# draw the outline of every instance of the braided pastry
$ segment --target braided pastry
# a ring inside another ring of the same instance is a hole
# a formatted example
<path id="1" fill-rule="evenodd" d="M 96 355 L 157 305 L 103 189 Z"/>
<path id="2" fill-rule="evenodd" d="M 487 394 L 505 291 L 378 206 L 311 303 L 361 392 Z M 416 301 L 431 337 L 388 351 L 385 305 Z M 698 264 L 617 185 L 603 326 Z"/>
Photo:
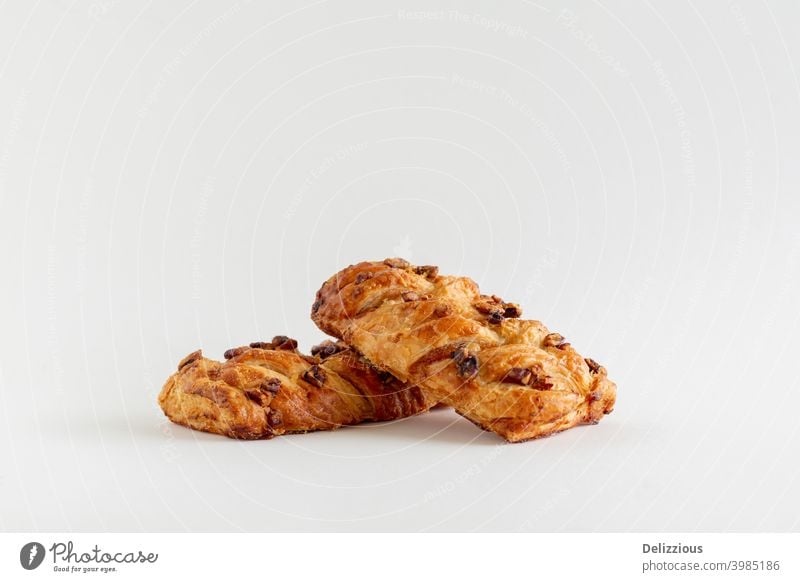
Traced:
<path id="1" fill-rule="evenodd" d="M 481 295 L 477 284 L 467 277 L 439 276 L 437 266 L 413 266 L 403 259 L 388 259 L 382 262 L 363 262 L 344 269 L 325 282 L 318 292 L 312 310 L 312 318 L 320 329 L 346 342 L 372 362 L 401 380 L 418 384 L 431 399 L 454 407 L 456 411 L 484 429 L 492 431 L 512 442 L 541 437 L 584 423 L 596 423 L 614 408 L 616 385 L 608 380 L 606 370 L 594 361 L 582 358 L 560 334 L 550 332 L 539 321 L 521 320 L 521 307 L 494 296 Z"/>
<path id="2" fill-rule="evenodd" d="M 284 336 L 277 336 L 270 342 L 259 342 L 225 351 L 225 363 L 204 358 L 200 350 L 191 353 L 180 362 L 177 371 L 168 378 L 158 398 L 162 410 L 174 422 L 195 429 L 239 439 L 262 439 L 284 434 L 330 429 L 367 421 L 386 421 L 410 416 L 426 410 L 434 404 L 416 387 L 405 384 L 368 363 L 365 359 L 341 343 L 325 342 L 313 348 L 311 357 L 296 352 L 297 342 Z"/>

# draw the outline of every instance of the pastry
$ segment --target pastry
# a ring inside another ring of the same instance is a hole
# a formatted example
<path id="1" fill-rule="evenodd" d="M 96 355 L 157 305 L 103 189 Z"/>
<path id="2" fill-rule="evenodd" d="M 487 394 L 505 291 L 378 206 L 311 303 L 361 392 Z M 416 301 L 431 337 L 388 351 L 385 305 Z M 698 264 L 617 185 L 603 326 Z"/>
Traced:
<path id="1" fill-rule="evenodd" d="M 199 350 L 188 355 L 178 364 L 178 370 L 168 378 L 158 398 L 162 410 L 174 422 L 198 430 L 215 433 L 238 439 L 262 439 L 284 434 L 332 429 L 365 421 L 384 421 L 402 418 L 425 411 L 434 404 L 419 388 L 403 383 L 368 363 L 365 359 L 342 343 L 326 342 L 314 347 L 311 356 L 298 353 L 296 341 L 284 336 L 277 336 L 270 342 L 258 342 L 226 351 L 224 363 L 205 358 Z"/>
<path id="2" fill-rule="evenodd" d="M 469 278 L 439 275 L 437 266 L 414 266 L 402 259 L 390 259 L 380 262 L 363 262 L 344 269 L 326 281 L 316 295 L 311 317 L 320 329 L 352 346 L 371 362 L 401 380 L 420 386 L 429 399 L 449 405 L 475 424 L 512 442 L 542 437 L 581 424 L 596 423 L 613 409 L 617 386 L 607 378 L 607 370 L 592 359 L 582 357 L 560 334 L 551 332 L 539 321 L 520 319 L 522 312 L 517 304 L 506 302 L 494 295 L 482 295 L 476 283 Z"/>

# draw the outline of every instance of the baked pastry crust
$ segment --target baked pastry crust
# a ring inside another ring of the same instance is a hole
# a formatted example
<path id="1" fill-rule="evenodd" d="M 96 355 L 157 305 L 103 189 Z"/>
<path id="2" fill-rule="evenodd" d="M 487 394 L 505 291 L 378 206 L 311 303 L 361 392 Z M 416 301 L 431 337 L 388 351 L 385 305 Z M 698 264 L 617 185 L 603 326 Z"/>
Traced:
<path id="1" fill-rule="evenodd" d="M 226 351 L 224 363 L 206 358 L 199 349 L 179 362 L 178 370 L 169 377 L 159 394 L 158 402 L 167 417 L 174 422 L 198 430 L 219 434 L 238 439 L 263 439 L 284 434 L 332 429 L 367 421 L 387 421 L 406 417 L 425 411 L 434 404 L 419 388 L 404 383 L 373 366 L 358 354 L 341 343 L 327 342 L 314 347 L 311 356 L 299 354 L 295 340 L 277 335 L 272 342 L 259 342 Z"/>
<path id="2" fill-rule="evenodd" d="M 607 378 L 606 369 L 590 359 L 584 359 L 560 334 L 552 333 L 540 322 L 520 319 L 521 307 L 492 295 L 483 295 L 474 281 L 465 277 L 441 276 L 434 266 L 414 266 L 402 259 L 388 259 L 381 262 L 363 262 L 344 269 L 325 282 L 317 294 L 311 316 L 320 329 L 346 342 L 375 364 L 400 379 L 421 386 L 430 399 L 453 406 L 456 411 L 484 429 L 493 431 L 512 443 L 541 437 L 581 424 L 596 423 L 613 409 L 617 386 Z"/>

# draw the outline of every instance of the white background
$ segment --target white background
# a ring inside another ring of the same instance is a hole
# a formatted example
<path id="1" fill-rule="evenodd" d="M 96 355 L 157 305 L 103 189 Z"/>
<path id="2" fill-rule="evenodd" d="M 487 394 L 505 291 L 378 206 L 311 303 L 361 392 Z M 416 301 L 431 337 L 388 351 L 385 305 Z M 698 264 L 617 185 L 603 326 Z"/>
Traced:
<path id="1" fill-rule="evenodd" d="M 795 2 L 571 2 L 567 10 L 552 2 L 291 2 L 249 3 L 8 0 L 0 8 L 0 326 L 0 529 L 9 530 L 215 531 L 220 530 L 797 531 L 800 524 L 798 329 L 800 278 L 800 39 L 795 31 L 800 12 Z M 399 422 L 256 442 L 238 442 L 169 425 L 154 402 L 161 384 L 182 356 L 199 347 L 215 358 L 227 348 L 286 332 L 307 348 L 322 337 L 307 315 L 321 281 L 351 262 L 398 255 L 476 279 L 485 291 L 515 302 L 606 366 L 619 388 L 617 410 L 599 425 L 524 444 L 507 445 L 446 410 Z"/>

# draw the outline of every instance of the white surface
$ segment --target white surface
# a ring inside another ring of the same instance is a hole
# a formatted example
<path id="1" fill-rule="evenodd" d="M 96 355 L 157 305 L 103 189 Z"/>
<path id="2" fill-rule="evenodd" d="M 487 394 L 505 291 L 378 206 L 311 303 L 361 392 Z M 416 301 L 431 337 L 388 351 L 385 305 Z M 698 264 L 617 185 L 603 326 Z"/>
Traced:
<path id="1" fill-rule="evenodd" d="M 798 355 L 800 94 L 796 3 L 573 3 L 568 14 L 551 2 L 439 3 L 443 13 L 410 14 L 419 7 L 386 2 L 242 3 L 225 8 L 207 3 L 10 2 L 0 7 L 0 240 L 3 256 L 0 350 L 0 527 L 5 530 L 635 530 L 798 531 Z M 510 447 L 447 411 L 391 424 L 243 444 L 166 424 L 154 401 L 162 382 L 183 355 L 198 347 L 217 358 L 228 347 L 286 332 L 307 347 L 322 337 L 307 317 L 315 290 L 326 277 L 350 262 L 395 255 L 470 276 L 569 338 L 581 352 L 605 364 L 619 387 L 618 409 L 600 425 Z"/>

